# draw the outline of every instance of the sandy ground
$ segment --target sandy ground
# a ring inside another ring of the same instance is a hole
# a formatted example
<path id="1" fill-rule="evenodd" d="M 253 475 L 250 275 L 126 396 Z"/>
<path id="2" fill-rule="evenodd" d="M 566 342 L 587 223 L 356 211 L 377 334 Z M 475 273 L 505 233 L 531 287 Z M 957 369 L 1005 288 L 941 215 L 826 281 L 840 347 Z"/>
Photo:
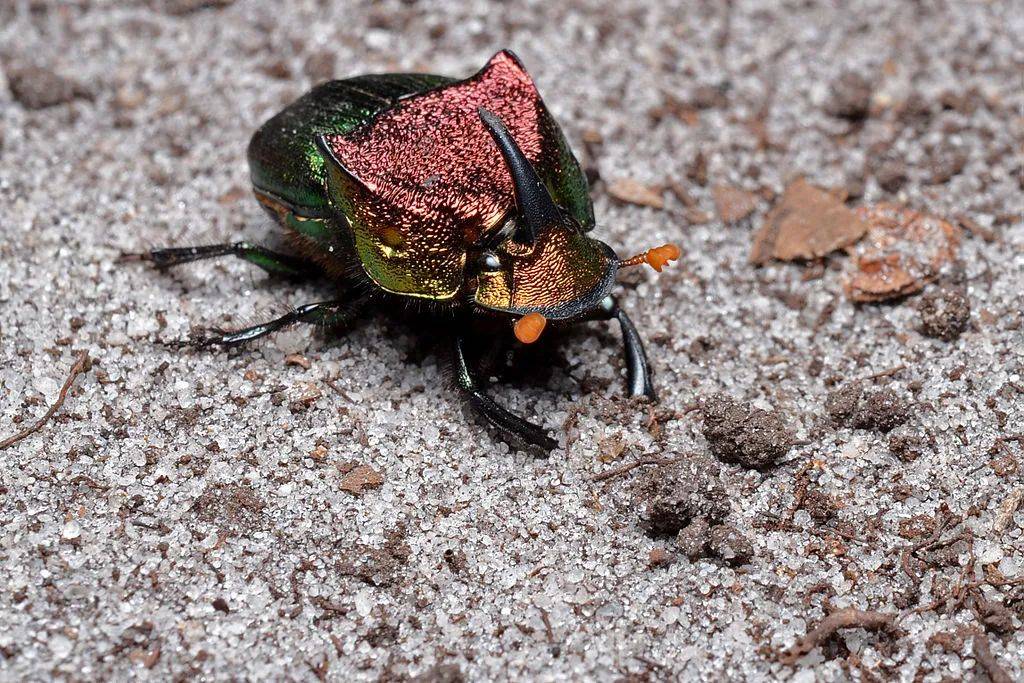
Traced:
<path id="1" fill-rule="evenodd" d="M 404 679 L 646 679 L 939 680 L 985 676 L 984 645 L 1013 680 L 1024 678 L 1024 512 L 1018 511 L 1024 398 L 1022 134 L 1024 13 L 1015 2 L 675 2 L 313 2 L 13 2 L 0 6 L 0 439 L 31 424 L 51 405 L 80 350 L 93 361 L 43 430 L 0 452 L 0 679 Z M 324 297 L 326 286 L 283 283 L 231 259 L 197 264 L 167 274 L 116 262 L 120 251 L 248 238 L 272 242 L 275 229 L 248 192 L 244 147 L 256 125 L 318 80 L 372 71 L 417 70 L 468 76 L 505 45 L 518 52 L 586 165 L 601 176 L 594 189 L 600 235 L 624 254 L 672 239 L 685 250 L 678 268 L 630 276 L 620 295 L 647 339 L 662 399 L 656 411 L 623 399 L 617 332 L 593 323 L 565 337 L 539 371 L 492 393 L 559 435 L 563 445 L 547 460 L 515 452 L 463 416 L 436 341 L 380 314 L 334 340 L 300 327 L 243 352 L 220 353 L 167 348 L 197 326 L 239 326 Z M 921 334 L 920 296 L 884 305 L 853 305 L 842 291 L 850 257 L 835 254 L 822 264 L 748 264 L 751 239 L 778 194 L 796 177 L 851 194 L 850 205 L 891 200 L 950 219 L 968 217 L 955 262 L 929 290 L 965 292 L 972 312 L 966 330 L 950 342 Z M 726 521 L 753 546 L 747 562 L 685 557 L 674 540 L 645 534 L 641 468 L 601 482 L 594 475 L 647 455 L 665 459 L 683 455 L 721 486 Z M 757 472 L 732 463 L 712 468 L 698 403 L 718 393 L 778 415 L 796 440 L 782 464 Z M 892 629 L 846 629 L 800 658 L 782 654 L 829 612 L 851 606 L 899 616 Z M 825 403 L 852 379 L 869 391 L 890 390 L 874 418 L 842 422 Z M 667 187 L 661 209 L 615 201 L 607 189 L 623 179 Z M 713 200 L 716 185 L 757 193 L 753 214 L 724 224 Z M 380 473 L 382 485 L 350 493 L 354 462 Z M 887 434 L 886 412 L 906 418 Z"/>

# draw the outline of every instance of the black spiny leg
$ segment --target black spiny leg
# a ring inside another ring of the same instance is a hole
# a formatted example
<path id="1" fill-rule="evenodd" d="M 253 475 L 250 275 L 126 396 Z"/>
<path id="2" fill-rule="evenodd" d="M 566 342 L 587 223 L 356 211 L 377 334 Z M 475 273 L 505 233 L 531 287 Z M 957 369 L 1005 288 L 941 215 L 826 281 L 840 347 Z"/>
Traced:
<path id="1" fill-rule="evenodd" d="M 471 408 L 479 415 L 505 435 L 511 435 L 529 445 L 536 446 L 546 451 L 550 451 L 557 447 L 557 443 L 544 429 L 513 414 L 496 403 L 484 394 L 474 373 L 469 367 L 465 351 L 465 338 L 460 334 L 455 337 L 453 353 L 455 378 L 459 387 L 464 393 Z"/>
<path id="2" fill-rule="evenodd" d="M 629 395 L 634 397 L 645 396 L 653 400 L 657 400 L 656 392 L 653 387 L 649 365 L 642 341 L 636 328 L 626 313 L 618 305 L 613 297 L 608 296 L 601 303 L 597 318 L 608 320 L 614 318 L 618 320 L 623 338 L 624 352 L 624 357 L 627 373 L 627 380 Z"/>
<path id="3" fill-rule="evenodd" d="M 320 274 L 320 269 L 315 265 L 302 259 L 270 250 L 264 247 L 248 242 L 241 242 L 201 246 L 158 249 L 139 254 L 125 255 L 126 259 L 149 261 L 159 269 L 163 269 L 195 261 L 229 255 L 234 256 L 253 264 L 271 274 L 291 278 L 303 278 Z"/>
<path id="4" fill-rule="evenodd" d="M 342 301 L 337 300 L 304 305 L 296 308 L 282 316 L 268 322 L 234 331 L 214 330 L 214 334 L 198 340 L 198 346 L 218 346 L 231 347 L 238 346 L 268 335 L 292 324 L 301 322 L 306 323 L 321 324 L 327 327 L 335 326 L 346 321 L 356 314 L 363 300 L 357 299 Z"/>

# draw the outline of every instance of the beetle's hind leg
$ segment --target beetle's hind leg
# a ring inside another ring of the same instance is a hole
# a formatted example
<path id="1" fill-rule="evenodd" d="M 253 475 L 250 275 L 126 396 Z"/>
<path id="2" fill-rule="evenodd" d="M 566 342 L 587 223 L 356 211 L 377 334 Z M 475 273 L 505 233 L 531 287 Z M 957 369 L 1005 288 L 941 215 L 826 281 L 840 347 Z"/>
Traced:
<path id="1" fill-rule="evenodd" d="M 234 256 L 255 265 L 270 274 L 295 279 L 299 279 L 322 275 L 322 271 L 316 264 L 294 256 L 277 252 L 247 241 L 240 242 L 190 247 L 164 248 L 138 254 L 125 254 L 124 260 L 138 260 L 152 262 L 159 270 L 191 262 L 224 256 Z"/>
<path id="2" fill-rule="evenodd" d="M 455 379 L 459 388 L 464 394 L 470 407 L 487 422 L 498 429 L 504 435 L 511 435 L 529 445 L 538 447 L 548 452 L 557 447 L 558 443 L 542 428 L 515 415 L 495 402 L 483 393 L 480 383 L 467 361 L 465 337 L 460 334 L 455 337 L 453 349 L 453 359 Z"/>
<path id="3" fill-rule="evenodd" d="M 350 299 L 326 301 L 300 306 L 277 318 L 264 323 L 237 330 L 215 330 L 192 343 L 197 346 L 204 347 L 211 346 L 236 347 L 266 336 L 295 323 L 304 323 L 321 325 L 327 328 L 336 328 L 351 320 L 360 310 L 365 300 L 359 297 Z"/>
<path id="4" fill-rule="evenodd" d="M 627 384 L 629 395 L 633 397 L 644 396 L 652 400 L 657 400 L 651 377 L 651 371 L 642 340 L 635 326 L 624 310 L 620 308 L 614 297 L 608 296 L 602 301 L 595 317 L 606 320 L 614 318 L 618 321 L 623 339 L 623 351 L 627 374 Z"/>

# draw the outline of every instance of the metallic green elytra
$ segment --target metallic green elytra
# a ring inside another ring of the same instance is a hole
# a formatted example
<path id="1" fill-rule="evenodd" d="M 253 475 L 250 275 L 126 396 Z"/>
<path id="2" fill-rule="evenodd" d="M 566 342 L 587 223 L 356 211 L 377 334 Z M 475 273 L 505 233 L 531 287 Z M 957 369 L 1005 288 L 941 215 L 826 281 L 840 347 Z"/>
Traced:
<path id="1" fill-rule="evenodd" d="M 588 235 L 596 223 L 586 178 L 567 141 L 519 60 L 510 51 L 501 51 L 473 76 L 462 80 L 426 74 L 390 74 L 353 77 L 319 85 L 267 121 L 254 133 L 247 152 L 255 197 L 283 227 L 298 255 L 279 253 L 248 243 L 154 250 L 141 256 L 162 268 L 219 255 L 236 255 L 274 274 L 291 277 L 328 276 L 342 291 L 336 299 L 300 307 L 269 323 L 213 336 L 203 342 L 231 346 L 261 337 L 294 322 L 332 323 L 349 318 L 367 302 L 420 302 L 452 320 L 455 377 L 469 404 L 502 434 L 548 450 L 558 445 L 543 429 L 509 413 L 484 394 L 471 366 L 469 343 L 494 329 L 494 321 L 507 320 L 520 343 L 535 342 L 549 321 L 559 323 L 616 318 L 621 326 L 630 394 L 655 398 L 647 360 L 636 328 L 610 295 L 619 268 L 646 262 L 658 270 L 680 253 L 669 244 L 623 261 L 608 245 Z"/>

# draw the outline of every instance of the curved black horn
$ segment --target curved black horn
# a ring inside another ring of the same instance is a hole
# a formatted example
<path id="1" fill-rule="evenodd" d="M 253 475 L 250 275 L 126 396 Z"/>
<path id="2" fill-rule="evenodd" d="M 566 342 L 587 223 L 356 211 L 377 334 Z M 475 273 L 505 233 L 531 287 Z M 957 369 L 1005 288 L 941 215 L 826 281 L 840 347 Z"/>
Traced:
<path id="1" fill-rule="evenodd" d="M 493 138 L 504 159 L 513 181 L 516 201 L 521 220 L 513 237 L 516 242 L 525 245 L 533 244 L 538 233 L 545 228 L 561 219 L 561 215 L 546 187 L 499 117 L 484 108 L 479 108 L 478 113 L 485 127 Z"/>

